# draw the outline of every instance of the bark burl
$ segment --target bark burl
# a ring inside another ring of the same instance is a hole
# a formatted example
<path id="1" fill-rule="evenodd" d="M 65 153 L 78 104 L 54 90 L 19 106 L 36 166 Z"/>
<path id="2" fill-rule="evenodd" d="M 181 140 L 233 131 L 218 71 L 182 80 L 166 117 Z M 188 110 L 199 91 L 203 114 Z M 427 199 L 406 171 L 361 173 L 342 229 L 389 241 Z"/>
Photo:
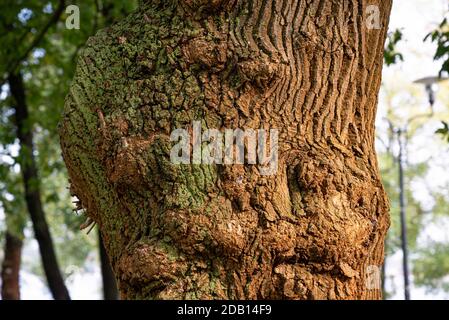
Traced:
<path id="1" fill-rule="evenodd" d="M 169 0 L 141 1 L 138 10 L 119 23 L 101 31 L 89 40 L 79 59 L 75 77 L 66 100 L 60 131 L 63 153 L 69 172 L 72 192 L 78 197 L 88 216 L 99 226 L 124 299 L 379 299 L 381 290 L 366 284 L 370 269 L 383 263 L 383 243 L 388 224 L 388 202 L 380 180 L 374 146 L 374 125 L 383 58 L 383 50 L 391 4 L 391 0 L 374 0 L 370 3 L 360 0 Z M 177 128 L 189 129 L 197 119 L 205 128 L 279 129 L 279 161 L 277 175 L 263 176 L 257 165 L 175 165 L 170 160 L 170 134 Z M 379 29 L 367 28 L 367 5 L 379 7 Z"/>

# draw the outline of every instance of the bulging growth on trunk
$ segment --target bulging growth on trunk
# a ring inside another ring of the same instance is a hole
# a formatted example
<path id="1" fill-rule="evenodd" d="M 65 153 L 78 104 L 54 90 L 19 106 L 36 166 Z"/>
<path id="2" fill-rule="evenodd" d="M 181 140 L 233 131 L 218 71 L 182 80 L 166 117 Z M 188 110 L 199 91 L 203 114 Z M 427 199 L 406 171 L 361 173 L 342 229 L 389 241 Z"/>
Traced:
<path id="1" fill-rule="evenodd" d="M 169 0 L 142 1 L 138 10 L 121 22 L 101 31 L 89 40 L 78 61 L 76 75 L 67 98 L 60 130 L 63 153 L 69 172 L 72 191 L 79 199 L 88 216 L 98 223 L 124 299 L 376 299 L 381 297 L 380 286 L 371 278 L 383 261 L 383 243 L 388 224 L 388 203 L 379 176 L 374 145 L 374 123 L 381 76 L 383 50 L 391 4 L 390 0 L 280 0 Z M 215 148 L 216 161 L 207 161 L 209 146 L 226 140 L 214 140 L 209 136 L 224 137 L 224 131 L 239 129 L 245 134 L 244 162 L 230 164 L 219 159 L 228 149 Z M 249 142 L 252 134 L 261 137 L 261 129 L 269 133 L 265 137 L 275 159 L 276 170 L 264 175 L 262 164 L 251 161 Z M 199 163 L 192 154 L 178 164 L 173 161 L 173 133 L 184 128 L 185 147 L 182 151 L 193 153 L 200 142 Z M 278 132 L 276 143 L 268 138 Z"/>

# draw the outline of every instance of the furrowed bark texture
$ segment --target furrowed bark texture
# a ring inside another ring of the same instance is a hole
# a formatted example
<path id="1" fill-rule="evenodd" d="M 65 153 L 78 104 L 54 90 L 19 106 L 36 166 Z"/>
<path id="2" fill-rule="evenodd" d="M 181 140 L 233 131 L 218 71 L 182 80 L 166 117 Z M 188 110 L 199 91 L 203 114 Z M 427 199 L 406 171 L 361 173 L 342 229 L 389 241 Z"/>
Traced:
<path id="1" fill-rule="evenodd" d="M 70 174 L 72 191 L 81 201 L 87 213 L 99 226 L 124 299 L 379 299 L 382 291 L 366 286 L 367 270 L 383 263 L 383 241 L 389 223 L 388 204 L 379 176 L 374 145 L 374 123 L 381 76 L 383 52 L 391 1 L 321 0 L 214 0 L 155 1 L 142 1 L 138 10 L 121 22 L 100 32 L 89 40 L 79 59 L 76 75 L 67 98 L 60 130 L 63 153 Z M 191 128 L 193 120 L 201 120 L 203 128 L 279 129 L 279 166 L 276 176 L 262 176 L 257 165 L 175 165 L 170 162 L 170 134 L 176 128 Z M 367 5 L 377 5 L 380 13 L 380 29 L 367 29 Z"/>

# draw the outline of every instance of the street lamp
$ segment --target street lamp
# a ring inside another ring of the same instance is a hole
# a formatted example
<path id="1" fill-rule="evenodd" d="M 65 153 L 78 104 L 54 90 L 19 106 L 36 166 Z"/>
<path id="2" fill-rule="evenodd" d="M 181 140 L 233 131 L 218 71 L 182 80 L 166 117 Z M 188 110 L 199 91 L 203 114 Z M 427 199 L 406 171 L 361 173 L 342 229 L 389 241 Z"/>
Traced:
<path id="1" fill-rule="evenodd" d="M 398 161 L 399 173 L 399 187 L 400 191 L 399 196 L 400 212 L 401 234 L 401 245 L 403 253 L 403 265 L 404 287 L 404 292 L 405 300 L 410 300 L 410 287 L 409 274 L 408 255 L 407 238 L 406 215 L 406 207 L 404 175 L 404 151 L 405 147 L 404 140 L 404 135 L 408 132 L 400 128 L 396 130 L 399 147 Z"/>
<path id="2" fill-rule="evenodd" d="M 430 77 L 425 77 L 414 81 L 413 83 L 420 84 L 424 85 L 426 91 L 428 95 L 428 102 L 432 108 L 435 102 L 435 96 L 438 88 L 437 84 L 448 79 L 447 77 L 433 76 L 428 76 Z"/>
<path id="3" fill-rule="evenodd" d="M 404 175 L 404 167 L 405 161 L 404 156 L 406 145 L 405 140 L 406 142 L 407 129 L 411 122 L 419 118 L 425 117 L 427 118 L 433 116 L 433 109 L 436 99 L 436 93 L 438 89 L 437 84 L 448 79 L 449 78 L 441 77 L 430 76 L 416 80 L 413 83 L 424 85 L 428 97 L 428 101 L 431 109 L 430 113 L 417 115 L 407 120 L 404 129 L 399 128 L 395 130 L 397 135 L 399 147 L 398 159 L 399 175 L 399 186 L 400 192 L 399 196 L 401 231 L 401 245 L 403 253 L 403 265 L 404 287 L 404 292 L 405 300 L 410 300 L 410 290 L 409 271 L 407 237 L 406 212 L 406 205 Z"/>

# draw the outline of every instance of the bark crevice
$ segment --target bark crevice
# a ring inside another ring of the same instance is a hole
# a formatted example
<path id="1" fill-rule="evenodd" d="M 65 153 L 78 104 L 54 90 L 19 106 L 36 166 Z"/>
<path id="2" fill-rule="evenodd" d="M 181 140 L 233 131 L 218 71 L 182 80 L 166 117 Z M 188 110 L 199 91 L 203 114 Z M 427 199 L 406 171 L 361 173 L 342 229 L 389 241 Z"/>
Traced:
<path id="1" fill-rule="evenodd" d="M 92 218 L 99 224 L 124 298 L 236 299 L 361 299 L 380 298 L 382 291 L 366 287 L 366 271 L 369 266 L 381 266 L 383 257 L 383 241 L 388 224 L 388 202 L 380 181 L 374 147 L 374 121 L 381 74 L 383 48 L 391 1 L 374 1 L 381 9 L 382 29 L 369 31 L 364 24 L 364 1 L 199 1 L 180 1 L 143 1 L 138 11 L 120 23 L 100 32 L 89 41 L 79 60 L 76 76 L 67 100 L 60 130 L 63 153 L 75 192 Z M 203 128 L 279 129 L 279 160 L 277 176 L 263 176 L 256 165 L 175 165 L 170 162 L 170 133 L 177 128 L 191 129 L 194 120 L 200 120 Z"/>

